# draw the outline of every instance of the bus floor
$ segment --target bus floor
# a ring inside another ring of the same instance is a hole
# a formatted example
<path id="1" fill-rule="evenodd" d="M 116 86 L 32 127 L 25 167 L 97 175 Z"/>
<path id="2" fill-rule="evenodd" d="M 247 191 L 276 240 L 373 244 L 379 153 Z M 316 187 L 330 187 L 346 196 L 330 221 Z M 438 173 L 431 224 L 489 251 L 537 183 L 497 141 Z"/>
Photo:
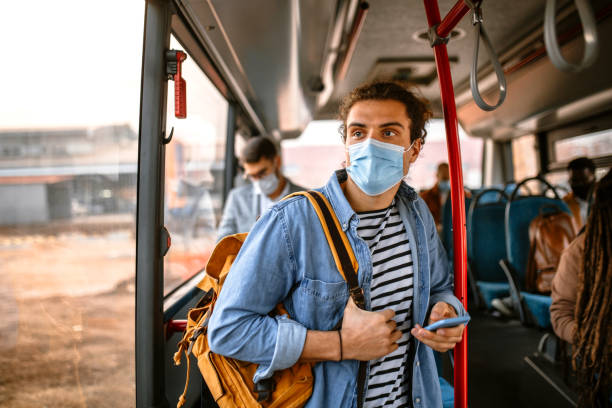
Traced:
<path id="1" fill-rule="evenodd" d="M 535 407 L 539 408 L 556 407 L 570 407 L 575 406 L 566 399 L 530 365 L 525 360 L 526 355 L 533 358 L 540 340 L 546 331 L 522 326 L 518 320 L 503 320 L 481 311 L 470 311 L 472 319 L 469 325 L 468 350 L 468 400 L 470 408 L 507 407 Z M 444 367 L 445 377 L 452 372 L 448 363 Z M 561 375 L 557 366 L 554 374 L 560 384 Z"/>

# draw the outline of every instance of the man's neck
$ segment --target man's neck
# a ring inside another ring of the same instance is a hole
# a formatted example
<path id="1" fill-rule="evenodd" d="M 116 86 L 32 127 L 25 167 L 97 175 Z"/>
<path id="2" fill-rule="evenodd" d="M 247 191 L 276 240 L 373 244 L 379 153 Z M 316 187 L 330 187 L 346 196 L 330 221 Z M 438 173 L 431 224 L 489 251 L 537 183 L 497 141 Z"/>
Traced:
<path id="1" fill-rule="evenodd" d="M 285 187 L 287 183 L 287 181 L 285 177 L 281 174 L 279 174 L 278 177 L 279 181 L 277 189 L 271 194 L 267 196 L 272 200 L 274 200 L 278 198 L 281 194 Z"/>
<path id="2" fill-rule="evenodd" d="M 356 212 L 361 212 L 377 210 L 386 208 L 390 206 L 400 186 L 401 182 L 400 182 L 389 190 L 377 196 L 370 196 L 364 193 L 352 180 L 349 176 L 346 182 L 342 186 L 344 194 L 352 208 Z"/>

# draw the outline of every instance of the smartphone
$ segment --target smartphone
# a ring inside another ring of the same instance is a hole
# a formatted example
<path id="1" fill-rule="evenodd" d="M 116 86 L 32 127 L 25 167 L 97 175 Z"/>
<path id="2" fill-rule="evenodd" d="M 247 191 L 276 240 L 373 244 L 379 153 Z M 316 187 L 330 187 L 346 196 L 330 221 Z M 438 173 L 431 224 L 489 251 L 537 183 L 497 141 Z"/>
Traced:
<path id="1" fill-rule="evenodd" d="M 439 320 L 423 328 L 429 331 L 433 331 L 442 328 L 454 327 L 463 324 L 467 324 L 471 318 L 468 314 L 463 316 L 457 317 Z"/>

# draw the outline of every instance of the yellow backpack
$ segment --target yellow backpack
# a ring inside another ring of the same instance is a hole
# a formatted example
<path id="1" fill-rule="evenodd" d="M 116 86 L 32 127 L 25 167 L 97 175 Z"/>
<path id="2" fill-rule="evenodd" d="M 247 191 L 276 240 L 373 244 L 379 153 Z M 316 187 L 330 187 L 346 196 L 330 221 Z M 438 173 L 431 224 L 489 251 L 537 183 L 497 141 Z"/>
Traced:
<path id="1" fill-rule="evenodd" d="M 183 406 L 189 381 L 189 355 L 193 354 L 197 359 L 199 369 L 216 403 L 222 408 L 301 408 L 311 396 L 313 386 L 312 363 L 297 363 L 292 367 L 275 372 L 272 378 L 254 384 L 252 380 L 258 364 L 236 360 L 213 353 L 208 346 L 207 335 L 208 323 L 216 301 L 230 268 L 247 236 L 246 232 L 225 237 L 216 245 L 206 266 L 206 276 L 197 286 L 206 293 L 195 307 L 188 312 L 187 328 L 174 356 L 175 365 L 180 365 L 182 353 L 187 357 L 187 375 L 185 388 L 176 408 Z M 358 306 L 363 307 L 364 301 L 362 289 L 358 286 L 357 275 L 358 265 L 347 237 L 342 230 L 331 206 L 323 194 L 314 191 L 295 193 L 284 198 L 300 195 L 306 196 L 318 215 L 338 270 L 349 285 L 350 294 Z M 289 314 L 280 303 L 269 315 Z"/>

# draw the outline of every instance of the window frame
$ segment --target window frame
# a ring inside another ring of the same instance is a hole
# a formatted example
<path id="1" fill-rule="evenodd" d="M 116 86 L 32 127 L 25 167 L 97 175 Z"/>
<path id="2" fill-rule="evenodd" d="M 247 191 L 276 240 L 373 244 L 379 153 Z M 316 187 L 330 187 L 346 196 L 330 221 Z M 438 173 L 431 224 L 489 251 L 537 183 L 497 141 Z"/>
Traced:
<path id="1" fill-rule="evenodd" d="M 588 135 L 599 131 L 612 130 L 612 112 L 608 111 L 603 113 L 574 123 L 570 125 L 555 129 L 546 132 L 546 146 L 548 162 L 548 167 L 545 172 L 556 172 L 566 170 L 569 161 L 560 161 L 556 159 L 555 143 L 567 139 Z M 597 167 L 608 167 L 612 166 L 612 154 L 593 158 Z"/>

